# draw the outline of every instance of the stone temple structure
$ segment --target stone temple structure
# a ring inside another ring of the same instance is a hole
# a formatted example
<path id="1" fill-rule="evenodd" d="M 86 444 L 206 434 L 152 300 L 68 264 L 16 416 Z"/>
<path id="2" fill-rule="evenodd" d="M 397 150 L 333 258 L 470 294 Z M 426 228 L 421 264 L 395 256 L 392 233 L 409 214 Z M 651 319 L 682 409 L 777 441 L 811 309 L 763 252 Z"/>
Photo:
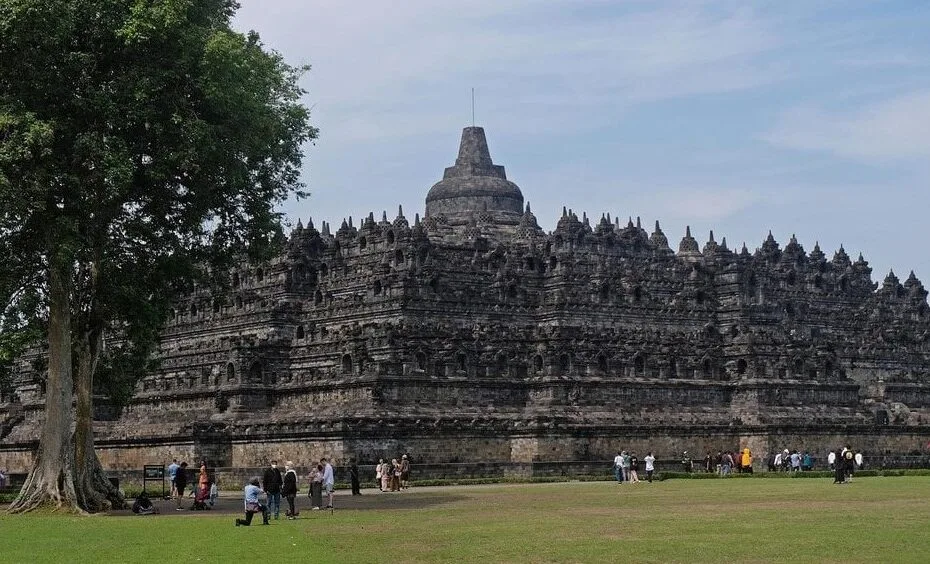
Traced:
<path id="1" fill-rule="evenodd" d="M 610 460 L 619 446 L 668 458 L 681 453 L 750 447 L 759 458 L 786 445 L 821 455 L 847 442 L 869 453 L 905 454 L 920 450 L 930 438 L 930 313 L 925 289 L 912 273 L 903 282 L 892 273 L 877 285 L 864 258 L 852 260 L 841 247 L 831 258 L 817 246 L 807 252 L 794 238 L 781 247 L 770 234 L 757 250 L 731 249 L 712 234 L 702 247 L 689 231 L 673 248 L 657 222 L 647 231 L 639 222 L 581 217 L 566 209 L 553 232 L 543 232 L 519 189 L 491 159 L 483 128 L 469 127 L 463 131 L 458 157 L 427 194 L 424 216 L 368 216 L 354 225 L 351 219 L 337 227 L 298 222 L 282 255 L 265 264 L 243 264 L 233 276 L 231 293 L 221 297 L 200 289 L 179 305 L 163 334 L 160 369 L 140 382 L 133 402 L 119 414 L 101 413 L 96 433 L 103 466 L 122 470 L 177 456 L 191 459 L 206 456 L 220 466 L 259 466 L 274 457 L 305 461 L 327 454 L 340 461 L 354 455 L 364 462 L 406 451 L 420 464 L 480 461 L 518 468 L 531 463 Z M 0 467 L 25 468 L 37 438 L 42 406 L 42 376 L 23 360 L 13 399 L 8 393 L 0 404 Z"/>

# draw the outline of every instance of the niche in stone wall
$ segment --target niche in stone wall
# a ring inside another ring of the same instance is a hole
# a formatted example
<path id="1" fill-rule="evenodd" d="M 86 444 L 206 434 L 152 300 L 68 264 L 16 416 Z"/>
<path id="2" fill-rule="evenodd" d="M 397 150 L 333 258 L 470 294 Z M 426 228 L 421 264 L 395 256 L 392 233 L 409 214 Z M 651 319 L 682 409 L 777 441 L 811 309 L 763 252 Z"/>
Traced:
<path id="1" fill-rule="evenodd" d="M 427 359 L 426 354 L 421 351 L 416 353 L 414 358 L 415 362 L 415 366 L 416 370 L 422 371 L 426 371 Z"/>
<path id="2" fill-rule="evenodd" d="M 228 363 L 226 368 L 227 382 L 234 382 L 236 379 L 235 367 L 232 363 Z"/>
<path id="3" fill-rule="evenodd" d="M 296 339 L 301 340 L 305 338 L 305 331 L 303 326 L 302 325 L 298 325 L 296 329 L 295 334 Z"/>
<path id="4" fill-rule="evenodd" d="M 261 364 L 257 360 L 251 364 L 249 371 L 249 375 L 248 379 L 249 383 L 254 384 L 259 384 L 263 383 L 263 369 Z"/>
<path id="5" fill-rule="evenodd" d="M 467 371 L 467 357 L 465 353 L 459 352 L 456 357 L 457 369 L 459 372 L 463 372 Z"/>
<path id="6" fill-rule="evenodd" d="M 375 296 L 380 296 L 382 292 L 382 285 L 381 281 L 377 280 L 373 282 L 373 292 Z"/>
<path id="7" fill-rule="evenodd" d="M 607 356 L 603 352 L 597 356 L 597 368 L 598 372 L 602 374 L 606 374 L 609 369 Z"/>
<path id="8" fill-rule="evenodd" d="M 744 359 L 738 359 L 736 365 L 736 370 L 737 374 L 742 375 L 746 373 L 748 366 L 748 362 Z"/>
<path id="9" fill-rule="evenodd" d="M 645 368 L 646 364 L 644 355 L 639 354 L 634 357 L 633 363 L 634 367 L 634 377 L 645 377 Z"/>
<path id="10" fill-rule="evenodd" d="M 509 376 L 509 370 L 507 358 L 503 353 L 499 353 L 495 359 L 495 369 L 498 376 Z"/>
<path id="11" fill-rule="evenodd" d="M 352 374 L 353 370 L 353 363 L 351 355 L 345 353 L 342 357 L 342 374 Z"/>
<path id="12" fill-rule="evenodd" d="M 359 247 L 362 251 L 363 250 L 367 247 L 367 238 L 363 236 L 364 237 L 359 238 Z"/>
<path id="13" fill-rule="evenodd" d="M 533 368 L 534 372 L 538 374 L 543 372 L 544 365 L 544 361 L 542 355 L 535 355 L 533 359 Z"/>
<path id="14" fill-rule="evenodd" d="M 386 234 L 386 238 L 387 244 L 393 244 L 395 241 L 395 235 L 393 231 L 389 229 Z"/>
<path id="15" fill-rule="evenodd" d="M 564 374 L 570 372 L 571 368 L 571 358 L 569 354 L 564 353 L 559 356 L 559 368 L 560 372 Z"/>
<path id="16" fill-rule="evenodd" d="M 668 377 L 673 379 L 678 378 L 678 364 L 675 358 L 669 359 L 668 373 Z"/>
<path id="17" fill-rule="evenodd" d="M 879 426 L 887 426 L 890 424 L 890 420 L 888 412 L 884 409 L 878 409 L 875 413 L 875 424 Z"/>
<path id="18" fill-rule="evenodd" d="M 833 378 L 833 365 L 831 361 L 827 360 L 824 364 L 824 373 L 823 375 L 825 380 L 829 380 Z"/>
<path id="19" fill-rule="evenodd" d="M 256 280 L 260 282 L 264 280 L 264 272 L 262 268 L 258 268 L 255 274 Z"/>
<path id="20" fill-rule="evenodd" d="M 400 266 L 404 264 L 405 258 L 404 253 L 401 249 L 397 249 L 394 254 L 395 266 Z"/>
<path id="21" fill-rule="evenodd" d="M 192 304 L 190 308 L 190 313 L 192 318 L 196 318 L 198 314 L 198 309 L 196 304 Z"/>
<path id="22" fill-rule="evenodd" d="M 200 384 L 205 387 L 210 385 L 210 369 L 206 367 L 201 369 L 201 379 Z"/>
<path id="23" fill-rule="evenodd" d="M 713 365 L 710 359 L 705 358 L 702 363 L 702 375 L 703 379 L 712 379 L 713 375 Z"/>

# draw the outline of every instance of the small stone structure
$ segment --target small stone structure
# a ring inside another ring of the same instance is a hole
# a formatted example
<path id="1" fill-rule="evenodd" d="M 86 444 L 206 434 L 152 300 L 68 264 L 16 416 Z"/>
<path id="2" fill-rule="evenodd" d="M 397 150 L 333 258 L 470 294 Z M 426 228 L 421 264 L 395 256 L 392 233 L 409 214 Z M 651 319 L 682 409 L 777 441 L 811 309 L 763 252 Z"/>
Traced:
<path id="1" fill-rule="evenodd" d="M 140 382 L 133 402 L 119 414 L 102 412 L 96 431 L 103 466 L 123 470 L 177 457 L 191 460 L 206 456 L 217 466 L 259 467 L 272 458 L 307 462 L 326 454 L 340 462 L 354 456 L 364 463 L 405 452 L 421 464 L 465 463 L 523 464 L 611 459 L 618 446 L 671 459 L 679 453 L 751 447 L 759 458 L 786 445 L 821 455 L 848 442 L 869 453 L 905 454 L 920 451 L 930 438 L 930 321 L 926 290 L 912 272 L 903 283 L 892 273 L 877 285 L 864 258 L 853 261 L 842 247 L 829 259 L 817 244 L 809 253 L 793 238 L 782 248 L 770 234 L 756 251 L 732 250 L 712 234 L 702 248 L 688 230 L 674 251 L 657 221 L 650 234 L 637 219 L 587 218 L 565 209 L 554 231 L 545 233 L 502 166 L 492 163 L 483 128 L 465 128 L 458 157 L 428 194 L 424 219 L 370 215 L 355 225 L 350 217 L 334 232 L 329 225 L 297 224 L 282 255 L 265 264 L 244 264 L 233 274 L 231 292 L 221 297 L 199 288 L 177 306 L 163 334 L 160 369 Z M 30 357 L 21 361 L 15 392 L 0 399 L 0 468 L 25 469 L 38 435 L 43 403 L 42 379 Z"/>

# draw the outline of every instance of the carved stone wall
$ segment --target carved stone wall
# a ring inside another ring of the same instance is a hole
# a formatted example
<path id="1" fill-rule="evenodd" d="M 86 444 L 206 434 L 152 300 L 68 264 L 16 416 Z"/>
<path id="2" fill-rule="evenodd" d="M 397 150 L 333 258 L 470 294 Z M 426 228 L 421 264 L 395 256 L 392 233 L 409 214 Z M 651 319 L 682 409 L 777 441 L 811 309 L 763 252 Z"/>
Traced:
<path id="1" fill-rule="evenodd" d="M 913 273 L 902 283 L 892 272 L 878 285 L 863 257 L 853 262 L 842 247 L 829 260 L 818 244 L 807 253 L 794 237 L 782 248 L 770 233 L 755 252 L 731 249 L 711 233 L 702 248 L 688 229 L 674 252 L 657 221 L 650 233 L 632 217 L 624 224 L 604 213 L 598 221 L 565 209 L 553 232 L 544 233 L 519 189 L 490 158 L 483 130 L 468 128 L 456 163 L 431 192 L 425 218 L 404 216 L 344 220 L 338 230 L 299 221 L 281 255 L 264 264 L 243 264 L 231 274 L 231 289 L 221 296 L 199 287 L 177 306 L 161 337 L 160 368 L 139 383 L 133 401 L 116 419 L 97 424 L 103 464 L 124 469 L 152 458 L 209 456 L 234 466 L 260 465 L 270 458 L 357 457 L 366 460 L 409 452 L 425 463 L 464 461 L 513 462 L 609 459 L 618 448 L 655 452 L 658 457 L 750 446 L 762 457 L 773 447 L 823 449 L 850 442 L 869 450 L 908 453 L 922 448 L 930 428 L 930 315 L 926 290 Z M 20 359 L 15 393 L 0 397 L 0 466 L 21 467 L 38 435 L 44 398 L 41 351 Z"/>

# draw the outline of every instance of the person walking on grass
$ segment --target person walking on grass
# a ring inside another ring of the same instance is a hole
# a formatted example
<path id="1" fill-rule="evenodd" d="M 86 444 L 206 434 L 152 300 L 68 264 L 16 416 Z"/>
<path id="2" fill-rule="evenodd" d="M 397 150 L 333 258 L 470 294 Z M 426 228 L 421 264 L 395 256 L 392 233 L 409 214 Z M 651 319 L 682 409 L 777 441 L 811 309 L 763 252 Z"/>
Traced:
<path id="1" fill-rule="evenodd" d="M 236 519 L 235 526 L 250 526 L 255 513 L 262 513 L 263 525 L 269 525 L 269 516 L 267 506 L 260 504 L 259 497 L 263 492 L 260 487 L 260 477 L 254 476 L 244 488 L 244 499 L 245 519 Z"/>
<path id="2" fill-rule="evenodd" d="M 622 484 L 623 480 L 622 467 L 622 452 L 618 451 L 614 459 L 614 473 L 616 480 L 618 484 Z"/>
<path id="3" fill-rule="evenodd" d="M 269 513 L 274 514 L 274 519 L 278 520 L 279 518 L 283 482 L 281 472 L 278 468 L 275 460 L 272 460 L 270 465 L 264 472 L 262 484 L 267 495 L 267 502 Z"/>
<path id="4" fill-rule="evenodd" d="M 653 476 L 655 469 L 655 458 L 650 450 L 644 459 L 646 475 L 648 483 L 652 483 Z"/>
<path id="5" fill-rule="evenodd" d="M 188 481 L 187 468 L 187 462 L 181 462 L 177 471 L 175 479 L 175 485 L 177 504 L 176 510 L 179 511 L 183 510 L 182 505 L 184 497 L 184 491 L 187 486 Z"/>
<path id="6" fill-rule="evenodd" d="M 285 473 L 282 480 L 281 494 L 287 502 L 288 506 L 286 513 L 286 518 L 290 520 L 295 519 L 299 513 L 296 510 L 295 502 L 298 491 L 297 474 L 293 466 L 293 462 L 289 461 L 285 465 Z"/>
<path id="7" fill-rule="evenodd" d="M 638 464 L 638 459 L 635 453 L 631 453 L 630 458 L 630 470 L 629 468 L 630 483 L 635 483 L 639 482 L 638 474 L 637 470 Z"/>

